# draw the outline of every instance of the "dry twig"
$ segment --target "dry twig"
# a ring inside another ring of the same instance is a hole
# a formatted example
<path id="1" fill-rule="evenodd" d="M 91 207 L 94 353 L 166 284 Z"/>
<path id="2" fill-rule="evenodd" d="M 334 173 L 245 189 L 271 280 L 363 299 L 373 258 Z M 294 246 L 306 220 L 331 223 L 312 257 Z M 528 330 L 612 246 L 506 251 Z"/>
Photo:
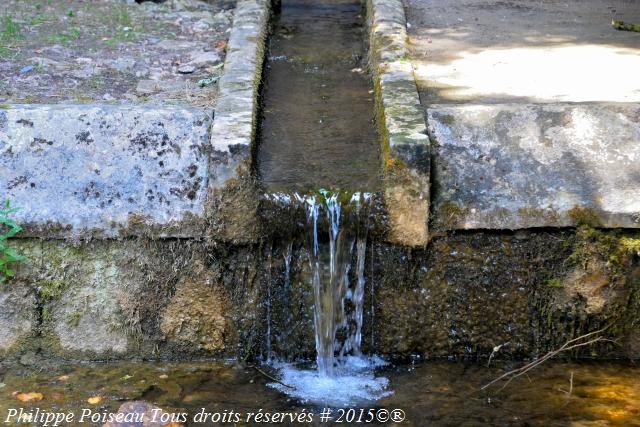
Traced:
<path id="1" fill-rule="evenodd" d="M 521 367 L 509 371 L 481 387 L 480 390 L 483 390 L 500 381 L 507 379 L 501 390 L 505 388 L 512 380 L 526 374 L 533 369 L 539 366 L 546 361 L 563 352 L 569 351 L 577 348 L 593 344 L 599 342 L 603 342 L 607 341 L 612 342 L 612 340 L 606 339 L 598 335 L 608 328 L 608 326 L 599 330 L 591 332 L 576 338 L 567 341 L 564 345 L 557 349 L 549 352 L 539 359 L 536 360 Z M 591 338 L 586 341 L 583 341 L 588 338 Z"/>
<path id="2" fill-rule="evenodd" d="M 281 381 L 265 372 L 256 366 L 254 365 L 250 365 L 248 366 L 254 369 L 261 374 L 267 378 L 290 389 L 294 389 L 296 388 L 292 386 Z"/>

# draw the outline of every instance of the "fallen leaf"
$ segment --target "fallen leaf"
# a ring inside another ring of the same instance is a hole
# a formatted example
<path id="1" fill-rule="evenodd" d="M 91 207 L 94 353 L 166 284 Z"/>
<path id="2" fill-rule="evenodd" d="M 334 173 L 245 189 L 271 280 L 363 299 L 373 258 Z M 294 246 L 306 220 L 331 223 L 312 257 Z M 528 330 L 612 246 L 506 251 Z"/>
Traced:
<path id="1" fill-rule="evenodd" d="M 95 397 L 91 397 L 86 401 L 90 404 L 94 404 L 92 405 L 98 404 L 102 402 L 103 398 L 99 396 L 93 396 Z"/>
<path id="2" fill-rule="evenodd" d="M 69 380 L 69 376 L 67 375 L 63 375 L 58 378 L 59 381 L 65 381 Z"/>
<path id="3" fill-rule="evenodd" d="M 24 393 L 18 392 L 16 392 L 13 394 L 15 398 L 23 402 L 38 401 L 44 400 L 43 399 L 43 395 L 40 393 L 34 392 Z"/>

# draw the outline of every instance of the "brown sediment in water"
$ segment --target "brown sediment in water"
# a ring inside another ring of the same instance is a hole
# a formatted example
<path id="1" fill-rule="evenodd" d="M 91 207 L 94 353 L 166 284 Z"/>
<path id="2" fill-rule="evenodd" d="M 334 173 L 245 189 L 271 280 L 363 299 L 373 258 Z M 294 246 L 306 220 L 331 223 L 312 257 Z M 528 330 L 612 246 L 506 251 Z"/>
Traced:
<path id="1" fill-rule="evenodd" d="M 401 409 L 406 417 L 402 424 L 407 426 L 482 425 L 538 425 L 542 426 L 587 425 L 638 425 L 640 414 L 640 368 L 626 363 L 579 363 L 549 362 L 501 390 L 502 383 L 491 389 L 480 391 L 480 387 L 514 366 L 497 363 L 486 365 L 444 362 L 429 362 L 383 369 L 379 372 L 389 378 L 392 395 L 373 404 L 364 402 L 356 407 L 392 410 Z M 3 386 L 0 390 L 0 412 L 5 418 L 10 408 L 22 407 L 25 412 L 36 410 L 74 413 L 77 419 L 85 409 L 93 413 L 116 412 L 125 401 L 144 401 L 162 408 L 166 412 L 188 414 L 186 425 L 220 425 L 211 423 L 193 424 L 193 417 L 204 409 L 208 413 L 231 411 L 243 414 L 243 422 L 248 413 L 265 412 L 314 412 L 316 421 L 320 410 L 316 405 L 295 402 L 266 385 L 272 381 L 251 367 L 221 362 L 195 363 L 128 363 L 68 365 L 44 370 L 16 369 L 2 375 Z M 12 395 L 16 391 L 40 393 L 43 400 L 22 402 Z M 91 404 L 89 398 L 101 397 L 99 404 Z M 84 425 L 102 425 L 102 422 L 89 422 Z M 385 425 L 374 421 L 366 425 Z M 283 422 L 285 426 L 303 424 Z M 345 425 L 329 422 L 322 425 Z"/>

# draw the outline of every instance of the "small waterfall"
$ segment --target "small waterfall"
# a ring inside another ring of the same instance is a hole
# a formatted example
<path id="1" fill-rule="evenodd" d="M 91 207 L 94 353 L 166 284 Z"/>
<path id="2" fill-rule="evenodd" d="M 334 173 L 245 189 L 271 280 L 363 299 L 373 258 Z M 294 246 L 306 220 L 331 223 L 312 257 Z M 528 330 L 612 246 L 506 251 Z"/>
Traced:
<path id="1" fill-rule="evenodd" d="M 314 291 L 314 320 L 318 370 L 321 376 L 334 376 L 337 364 L 336 351 L 342 359 L 349 354 L 360 356 L 361 352 L 365 281 L 364 272 L 366 249 L 366 225 L 361 227 L 361 204 L 369 200 L 369 194 L 354 193 L 345 210 L 338 194 L 322 193 L 322 203 L 314 196 L 305 198 L 307 221 L 311 228 L 311 238 L 309 256 L 311 272 L 311 285 Z M 327 277 L 323 280 L 324 266 L 322 262 L 321 246 L 318 241 L 320 216 L 322 211 L 326 212 L 329 242 L 328 255 L 329 260 Z M 357 249 L 357 280 L 355 288 L 351 288 L 349 279 L 354 243 Z M 337 338 L 339 330 L 343 331 L 344 338 L 341 343 Z"/>
<path id="2" fill-rule="evenodd" d="M 285 293 L 285 297 L 287 297 L 290 290 L 291 284 L 290 280 L 291 266 L 292 250 L 293 242 L 289 241 L 285 248 L 283 255 L 285 265 L 284 284 Z"/>
<path id="3" fill-rule="evenodd" d="M 299 399 L 341 405 L 354 404 L 359 401 L 376 399 L 391 394 L 387 391 L 388 379 L 374 375 L 375 368 L 386 364 L 376 356 L 366 357 L 362 356 L 362 346 L 365 298 L 367 285 L 365 277 L 366 255 L 368 235 L 368 221 L 371 199 L 368 193 L 343 194 L 320 191 L 319 195 L 297 195 L 271 194 L 270 199 L 279 204 L 303 208 L 306 219 L 305 247 L 308 258 L 310 274 L 309 284 L 313 294 L 313 319 L 316 353 L 317 370 L 309 371 L 290 364 L 273 362 L 282 372 L 282 382 L 292 387 L 286 387 L 279 383 L 272 383 L 271 386 Z M 283 252 L 285 263 L 285 277 L 284 296 L 288 291 L 292 245 L 289 241 Z"/>
<path id="4" fill-rule="evenodd" d="M 363 319 L 364 304 L 365 282 L 364 273 L 366 253 L 366 246 L 367 242 L 366 237 L 359 237 L 357 244 L 357 284 L 353 296 L 353 300 L 355 307 L 354 314 L 354 318 L 356 326 L 356 330 L 353 336 L 353 341 L 352 345 L 354 355 L 361 356 L 362 333 Z"/>

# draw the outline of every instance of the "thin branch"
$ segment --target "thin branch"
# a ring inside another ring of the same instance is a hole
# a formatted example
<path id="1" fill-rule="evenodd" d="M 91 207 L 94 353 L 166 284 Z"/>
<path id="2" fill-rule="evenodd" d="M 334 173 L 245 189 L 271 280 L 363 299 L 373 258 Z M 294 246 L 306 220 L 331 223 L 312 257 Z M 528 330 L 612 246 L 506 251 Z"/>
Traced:
<path id="1" fill-rule="evenodd" d="M 249 365 L 249 367 L 254 369 L 261 374 L 267 378 L 281 385 L 291 389 L 295 389 L 296 388 L 292 386 L 281 381 L 265 372 L 256 366 L 254 365 Z"/>
<path id="2" fill-rule="evenodd" d="M 554 357 L 560 353 L 572 350 L 581 347 L 593 344 L 599 342 L 615 342 L 615 341 L 598 336 L 587 341 L 578 342 L 602 333 L 608 328 L 608 326 L 599 330 L 591 332 L 568 341 L 559 348 L 549 352 L 542 357 L 519 368 L 514 369 L 507 372 L 490 382 L 481 387 L 480 390 L 483 390 L 498 382 L 508 378 L 508 379 L 501 389 L 503 389 L 514 379 L 526 374 L 546 361 Z"/>

